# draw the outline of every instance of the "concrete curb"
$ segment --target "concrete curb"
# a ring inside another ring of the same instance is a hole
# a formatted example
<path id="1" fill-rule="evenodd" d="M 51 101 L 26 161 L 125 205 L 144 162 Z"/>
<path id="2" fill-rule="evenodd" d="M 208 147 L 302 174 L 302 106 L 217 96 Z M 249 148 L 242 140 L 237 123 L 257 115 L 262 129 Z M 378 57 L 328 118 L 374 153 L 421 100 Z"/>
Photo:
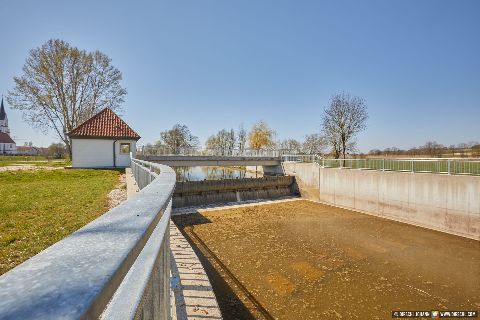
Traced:
<path id="1" fill-rule="evenodd" d="M 172 319 L 181 320 L 189 320 L 206 318 L 215 320 L 221 320 L 222 316 L 212 287 L 207 275 L 200 261 L 188 242 L 172 221 L 170 221 L 170 238 L 171 260 L 171 295 Z"/>
<path id="2" fill-rule="evenodd" d="M 131 168 L 126 168 L 125 171 L 126 175 L 127 195 L 127 199 L 132 197 L 132 196 L 138 192 L 139 192 L 139 188 L 137 184 L 133 175 L 132 170 Z"/>

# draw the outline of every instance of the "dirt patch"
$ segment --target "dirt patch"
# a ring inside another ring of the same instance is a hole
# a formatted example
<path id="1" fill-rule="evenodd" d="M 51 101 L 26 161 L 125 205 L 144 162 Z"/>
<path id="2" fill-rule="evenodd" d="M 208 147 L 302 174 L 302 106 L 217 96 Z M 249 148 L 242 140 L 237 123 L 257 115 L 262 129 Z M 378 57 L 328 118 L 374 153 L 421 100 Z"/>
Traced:
<path id="1" fill-rule="evenodd" d="M 115 207 L 127 199 L 126 175 L 125 173 L 124 173 L 119 176 L 119 181 L 118 183 L 113 190 L 109 192 L 108 196 L 109 202 L 109 210 Z"/>
<path id="2" fill-rule="evenodd" d="M 31 165 L 20 164 L 16 165 L 12 165 L 0 167 L 0 172 L 9 171 L 28 170 L 55 170 L 64 169 L 63 167 L 59 166 L 60 167 L 46 166 L 41 166 Z"/>
<path id="3" fill-rule="evenodd" d="M 206 271 L 210 277 L 225 319 L 384 319 L 391 318 L 391 310 L 439 310 L 480 309 L 480 243 L 476 241 L 309 201 L 294 201 L 282 203 L 212 211 L 173 217 L 174 221 L 200 252 L 210 251 L 202 257 L 210 264 Z M 230 300 L 221 298 L 226 291 Z"/>

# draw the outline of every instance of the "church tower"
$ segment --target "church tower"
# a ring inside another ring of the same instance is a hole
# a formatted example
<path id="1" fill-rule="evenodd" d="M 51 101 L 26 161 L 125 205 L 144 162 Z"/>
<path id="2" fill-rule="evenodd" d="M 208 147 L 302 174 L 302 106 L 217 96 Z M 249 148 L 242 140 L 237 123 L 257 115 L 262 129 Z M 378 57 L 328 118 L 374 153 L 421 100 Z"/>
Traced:
<path id="1" fill-rule="evenodd" d="M 3 100 L 3 96 L 0 105 L 0 154 L 16 154 L 16 145 L 12 138 L 10 136 L 10 130 L 8 126 L 8 119 L 5 110 Z"/>
<path id="2" fill-rule="evenodd" d="M 0 132 L 3 133 L 10 135 L 10 131 L 8 125 L 8 118 L 4 108 L 3 97 L 2 98 L 0 106 Z"/>

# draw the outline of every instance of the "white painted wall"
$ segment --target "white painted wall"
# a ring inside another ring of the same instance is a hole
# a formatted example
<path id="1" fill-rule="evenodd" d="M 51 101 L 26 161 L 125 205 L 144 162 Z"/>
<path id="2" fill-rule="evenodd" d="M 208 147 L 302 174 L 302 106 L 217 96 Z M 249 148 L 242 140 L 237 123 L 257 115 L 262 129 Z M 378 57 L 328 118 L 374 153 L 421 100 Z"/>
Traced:
<path id="1" fill-rule="evenodd" d="M 0 143 L 0 154 L 16 154 L 16 144 L 8 143 Z"/>
<path id="2" fill-rule="evenodd" d="M 122 154 L 120 151 L 120 143 L 130 143 L 132 155 L 135 157 L 136 153 L 136 140 L 125 140 L 97 139 L 84 139 L 72 138 L 72 167 L 77 168 L 92 168 L 113 167 L 113 143 L 115 142 L 116 166 L 119 167 L 126 167 L 130 166 L 130 154 Z"/>

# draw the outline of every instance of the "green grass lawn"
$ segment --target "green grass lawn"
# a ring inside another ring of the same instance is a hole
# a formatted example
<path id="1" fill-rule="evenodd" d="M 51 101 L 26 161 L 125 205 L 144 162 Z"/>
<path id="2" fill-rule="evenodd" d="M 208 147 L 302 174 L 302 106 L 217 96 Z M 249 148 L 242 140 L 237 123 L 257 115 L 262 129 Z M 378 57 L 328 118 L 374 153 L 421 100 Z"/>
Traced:
<path id="1" fill-rule="evenodd" d="M 107 195 L 118 182 L 120 172 L 112 170 L 46 170 L 14 171 L 0 172 L 0 275 L 78 229 L 108 210 L 108 200 Z"/>

